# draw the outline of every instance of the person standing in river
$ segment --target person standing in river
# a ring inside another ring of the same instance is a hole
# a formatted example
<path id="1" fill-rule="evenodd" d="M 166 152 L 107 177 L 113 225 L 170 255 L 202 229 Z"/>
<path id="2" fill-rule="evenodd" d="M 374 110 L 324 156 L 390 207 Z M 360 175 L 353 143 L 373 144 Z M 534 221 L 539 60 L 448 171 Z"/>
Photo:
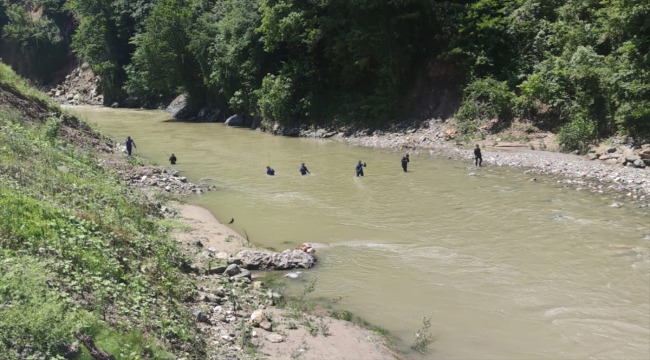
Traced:
<path id="1" fill-rule="evenodd" d="M 364 174 L 363 168 L 367 165 L 360 160 L 356 166 L 356 175 L 357 177 L 362 176 L 363 178 Z"/>
<path id="2" fill-rule="evenodd" d="M 172 153 L 169 159 L 169 160 L 171 164 L 171 165 L 175 165 L 177 160 L 177 159 L 174 153 Z"/>
<path id="3" fill-rule="evenodd" d="M 480 167 L 482 166 L 482 156 L 480 148 L 481 147 L 477 144 L 474 150 L 475 162 L 475 166 Z"/>
<path id="4" fill-rule="evenodd" d="M 275 170 L 269 166 L 266 167 L 267 170 L 266 174 L 270 176 L 274 176 L 275 174 Z"/>
<path id="5" fill-rule="evenodd" d="M 299 170 L 302 176 L 303 175 L 310 174 L 310 173 L 306 166 L 305 167 L 305 163 L 302 163 L 302 164 Z"/>
<path id="6" fill-rule="evenodd" d="M 409 154 L 407 154 L 402 158 L 401 162 L 402 166 L 404 172 L 407 172 L 407 168 L 409 161 L 410 163 Z"/>
<path id="7" fill-rule="evenodd" d="M 132 147 L 136 148 L 137 150 L 137 147 L 135 143 L 131 137 L 129 136 L 127 136 L 125 143 L 127 150 L 128 156 L 131 156 L 132 152 Z"/>

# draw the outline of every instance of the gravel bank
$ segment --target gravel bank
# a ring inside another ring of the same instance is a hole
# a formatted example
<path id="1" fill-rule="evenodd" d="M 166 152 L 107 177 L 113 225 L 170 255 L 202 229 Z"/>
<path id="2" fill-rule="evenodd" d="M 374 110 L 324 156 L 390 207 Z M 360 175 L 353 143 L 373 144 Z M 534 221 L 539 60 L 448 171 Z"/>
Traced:
<path id="1" fill-rule="evenodd" d="M 648 207 L 650 200 L 650 170 L 616 165 L 609 165 L 599 161 L 589 160 L 583 156 L 554 152 L 528 149 L 525 145 L 518 146 L 514 143 L 512 147 L 503 148 L 491 146 L 482 146 L 483 162 L 484 166 L 507 166 L 524 168 L 526 173 L 558 176 L 558 182 L 601 193 L 620 192 L 641 203 L 640 207 Z M 449 141 L 445 141 L 445 132 L 442 124 L 432 121 L 427 128 L 413 129 L 405 129 L 400 132 L 385 133 L 377 131 L 370 135 L 360 132 L 350 134 L 341 132 L 330 137 L 355 146 L 373 147 L 408 151 L 419 153 L 428 153 L 433 156 L 442 156 L 455 159 L 473 159 L 473 151 L 464 149 Z M 321 137 L 323 130 L 301 134 L 308 137 Z"/>

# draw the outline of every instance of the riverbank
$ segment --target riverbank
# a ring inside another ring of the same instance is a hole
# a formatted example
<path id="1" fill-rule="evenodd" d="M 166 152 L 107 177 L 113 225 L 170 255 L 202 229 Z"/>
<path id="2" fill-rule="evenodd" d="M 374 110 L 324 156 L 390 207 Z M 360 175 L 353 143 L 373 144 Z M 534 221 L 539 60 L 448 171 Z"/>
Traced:
<path id="1" fill-rule="evenodd" d="M 536 141 L 525 143 L 504 141 L 500 138 L 481 140 L 467 144 L 450 140 L 450 136 L 455 137 L 454 129 L 446 127 L 445 123 L 440 121 L 431 121 L 420 127 L 406 127 L 388 132 L 376 131 L 369 134 L 363 131 L 306 130 L 299 133 L 302 137 L 331 138 L 355 146 L 371 147 L 427 154 L 458 160 L 466 161 L 469 167 L 474 165 L 473 146 L 477 144 L 481 145 L 484 166 L 504 166 L 524 168 L 526 173 L 548 175 L 558 178 L 557 182 L 578 189 L 602 193 L 621 192 L 631 199 L 640 202 L 639 206 L 648 207 L 650 203 L 650 170 L 631 166 L 624 166 L 625 157 L 633 146 L 621 144 L 617 146 L 593 146 L 587 157 L 558 152 L 551 133 L 540 134 Z M 650 158 L 650 144 L 636 147 L 643 157 Z M 635 152 L 630 160 L 641 158 Z M 612 156 L 604 156 L 608 151 Z M 613 163 L 605 161 L 613 159 Z"/>
<path id="2" fill-rule="evenodd" d="M 359 328 L 345 325 L 325 314 L 319 318 L 320 330 L 306 343 L 301 329 L 317 320 L 308 312 L 316 308 L 283 297 L 271 285 L 278 282 L 273 276 L 256 277 L 234 263 L 232 253 L 251 244 L 218 222 L 205 210 L 176 203 L 185 195 L 213 190 L 210 186 L 196 185 L 175 171 L 151 165 L 143 158 L 126 156 L 120 143 L 102 134 L 70 112 L 62 110 L 0 63 L 0 189 L 0 249 L 3 259 L 0 269 L 3 291 L 0 295 L 0 358 L 111 358 L 192 358 L 213 359 L 282 358 L 295 351 L 314 359 L 320 358 L 332 339 L 349 338 L 368 343 L 365 350 L 379 358 L 393 354 L 385 345 L 378 345 L 370 339 L 371 333 Z M 300 305 L 295 326 L 284 328 L 282 304 Z M 269 310 L 264 325 L 254 321 L 265 308 Z M 352 344 L 342 350 L 356 354 Z M 212 244 L 220 247 L 222 259 L 214 250 Z M 225 270 L 215 271 L 230 262 Z M 304 343 L 309 345 L 293 349 Z"/>
<path id="3" fill-rule="evenodd" d="M 289 303 L 275 299 L 278 306 L 258 305 L 258 311 L 251 313 L 251 320 L 264 316 L 271 322 L 267 325 L 259 324 L 246 335 L 241 333 L 241 326 L 250 316 L 226 318 L 229 321 L 220 321 L 219 316 L 224 307 L 218 306 L 208 312 L 210 321 L 201 325 L 205 334 L 219 334 L 210 340 L 216 343 L 223 340 L 230 341 L 231 334 L 236 334 L 233 338 L 247 336 L 256 353 L 271 359 L 283 359 L 296 358 L 314 360 L 328 359 L 353 360 L 363 359 L 382 360 L 400 359 L 400 355 L 388 345 L 387 334 L 374 328 L 363 328 L 352 323 L 352 317 L 337 319 L 330 312 L 308 303 Z M 187 251 L 197 253 L 197 263 L 203 263 L 208 259 L 224 260 L 230 258 L 242 249 L 250 249 L 251 245 L 246 239 L 218 221 L 208 210 L 196 205 L 177 203 L 173 206 L 179 210 L 179 219 L 192 228 L 174 232 L 174 236 Z M 264 294 L 268 291 L 280 291 L 279 277 L 285 273 L 258 272 L 252 275 L 252 288 L 262 288 Z M 199 288 L 207 285 L 200 283 Z"/>
<path id="4" fill-rule="evenodd" d="M 331 312 L 304 299 L 285 298 L 282 292 L 283 286 L 280 277 L 285 273 L 259 272 L 240 277 L 245 270 L 235 276 L 226 275 L 225 268 L 237 262 L 235 256 L 243 249 L 257 249 L 246 238 L 219 221 L 206 208 L 182 202 L 187 194 L 199 194 L 215 190 L 214 186 L 197 185 L 173 169 L 147 164 L 146 160 L 136 157 L 126 157 L 124 146 L 116 142 L 112 147 L 114 151 L 103 153 L 97 163 L 106 168 L 130 188 L 143 192 L 151 199 L 161 199 L 160 205 L 156 208 L 164 218 L 177 222 L 173 227 L 172 237 L 182 245 L 183 253 L 191 260 L 185 265 L 190 269 L 197 292 L 192 295 L 190 310 L 194 316 L 200 333 L 204 334 L 206 343 L 215 347 L 207 352 L 210 358 L 219 359 L 233 355 L 253 358 L 260 356 L 271 359 L 301 358 L 310 360 L 331 359 L 364 359 L 383 360 L 398 359 L 402 356 L 393 348 L 388 333 L 368 325 L 366 329 L 346 320 L 333 317 Z M 270 325 L 255 324 L 254 317 L 264 316 Z"/>

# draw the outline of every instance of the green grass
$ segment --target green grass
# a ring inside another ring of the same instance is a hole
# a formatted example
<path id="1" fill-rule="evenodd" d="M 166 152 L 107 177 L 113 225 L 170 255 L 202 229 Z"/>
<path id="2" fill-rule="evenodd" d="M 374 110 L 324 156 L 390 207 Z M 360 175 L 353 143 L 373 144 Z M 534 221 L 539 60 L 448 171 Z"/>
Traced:
<path id="1" fill-rule="evenodd" d="M 0 63 L 0 84 L 7 85 L 17 90 L 21 93 L 28 96 L 38 99 L 45 102 L 50 102 L 50 99 L 43 93 L 35 88 L 26 80 L 17 75 L 9 66 L 1 62 Z"/>
<path id="2" fill-rule="evenodd" d="M 144 194 L 131 190 L 97 164 L 97 158 L 92 149 L 77 147 L 61 138 L 61 121 L 54 117 L 40 125 L 33 125 L 8 108 L 0 112 L 0 275 L 0 358 L 17 358 L 24 349 L 35 358 L 56 358 L 62 356 L 59 344 L 75 342 L 74 332 L 81 332 L 90 335 L 99 347 L 121 359 L 193 357 L 200 358 L 206 347 L 197 337 L 193 319 L 183 303 L 195 287 L 190 278 L 179 270 L 188 260 L 168 233 L 178 224 L 156 218 L 153 211 L 154 205 Z M 55 110 L 61 112 L 41 94 L 0 63 L 0 85 L 9 85 L 26 95 L 46 102 Z M 81 358 L 91 359 L 85 352 Z"/>

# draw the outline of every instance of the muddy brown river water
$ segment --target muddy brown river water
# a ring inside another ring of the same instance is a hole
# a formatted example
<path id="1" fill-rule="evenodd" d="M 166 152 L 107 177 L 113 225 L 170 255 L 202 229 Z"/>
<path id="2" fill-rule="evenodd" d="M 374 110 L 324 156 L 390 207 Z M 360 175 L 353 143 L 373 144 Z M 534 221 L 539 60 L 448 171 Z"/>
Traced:
<path id="1" fill-rule="evenodd" d="M 308 277 L 318 276 L 314 297 L 330 299 L 343 296 L 338 305 L 393 333 L 407 349 L 424 315 L 432 315 L 432 330 L 437 338 L 427 359 L 650 359 L 650 215 L 621 200 L 562 187 L 550 179 L 538 176 L 538 182 L 530 182 L 522 170 L 488 166 L 476 170 L 469 164 L 422 155 L 413 155 L 408 174 L 400 169 L 401 154 L 386 150 L 351 147 L 335 141 L 278 137 L 245 129 L 229 128 L 219 123 L 187 123 L 172 121 L 166 112 L 79 107 L 73 109 L 106 133 L 123 140 L 128 134 L 135 140 L 140 154 L 163 165 L 172 151 L 179 159 L 175 168 L 194 181 L 217 185 L 220 190 L 191 197 L 189 201 L 207 207 L 221 221 L 236 220 L 232 227 L 260 246 L 282 249 L 308 242 L 329 244 L 329 248 L 318 251 L 319 265 L 308 273 Z M 356 178 L 353 171 L 357 160 L 367 161 L 366 178 Z M 301 177 L 297 169 L 304 161 L 313 175 Z M 265 176 L 265 167 L 269 164 L 276 169 L 276 177 Z M 622 208 L 609 207 L 616 200 Z"/>

